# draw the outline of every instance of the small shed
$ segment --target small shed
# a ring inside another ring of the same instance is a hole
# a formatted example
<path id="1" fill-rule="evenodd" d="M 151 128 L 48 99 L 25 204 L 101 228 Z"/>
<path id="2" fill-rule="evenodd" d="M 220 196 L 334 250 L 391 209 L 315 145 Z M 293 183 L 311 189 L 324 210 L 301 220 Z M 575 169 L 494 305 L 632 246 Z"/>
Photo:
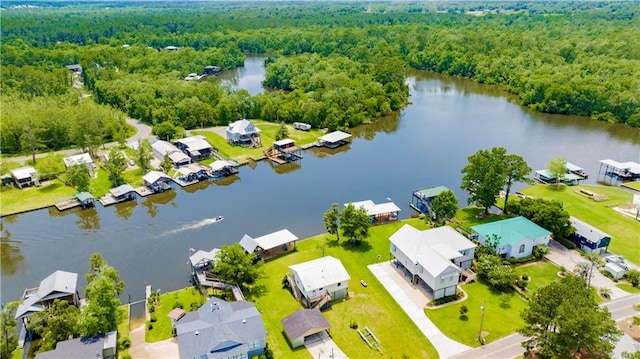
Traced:
<path id="1" fill-rule="evenodd" d="M 71 71 L 77 73 L 82 73 L 82 66 L 79 64 L 74 64 L 70 65 L 67 65 L 66 68 Z"/>
<path id="2" fill-rule="evenodd" d="M 274 257 L 278 255 L 286 253 L 295 249 L 295 243 L 299 238 L 286 229 L 285 229 L 259 237 L 253 238 L 245 233 L 239 244 L 244 248 L 247 253 L 256 253 L 260 259 L 266 259 Z"/>
<path id="3" fill-rule="evenodd" d="M 626 271 L 626 270 L 614 263 L 606 263 L 604 267 L 604 270 L 610 273 L 613 277 L 614 278 L 618 279 L 622 278 Z"/>
<path id="4" fill-rule="evenodd" d="M 174 308 L 167 316 L 171 319 L 172 327 L 175 331 L 176 323 L 177 321 L 184 316 L 186 312 L 183 309 L 179 308 Z"/>
<path id="5" fill-rule="evenodd" d="M 330 327 L 331 327 L 329 323 L 320 311 L 316 309 L 301 309 L 288 316 L 281 321 L 285 334 L 292 348 L 296 348 L 304 345 L 306 339 L 317 334 L 329 331 Z"/>
<path id="6" fill-rule="evenodd" d="M 319 146 L 324 146 L 330 148 L 335 148 L 348 143 L 352 135 L 341 131 L 335 131 L 322 136 L 318 140 Z"/>

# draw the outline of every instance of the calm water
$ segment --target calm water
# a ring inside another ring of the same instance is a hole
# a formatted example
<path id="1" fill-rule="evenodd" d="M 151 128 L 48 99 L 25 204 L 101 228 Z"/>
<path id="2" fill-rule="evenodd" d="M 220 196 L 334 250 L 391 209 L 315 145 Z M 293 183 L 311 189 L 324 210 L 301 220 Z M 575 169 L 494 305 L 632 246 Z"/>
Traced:
<path id="1" fill-rule="evenodd" d="M 76 210 L 60 213 L 56 210 L 44 210 L 2 218 L 1 276 L 2 302 L 18 299 L 26 287 L 36 286 L 39 281 L 57 269 L 80 273 L 79 290 L 84 291 L 84 277 L 91 252 L 100 252 L 119 272 L 127 284 L 122 300 L 142 298 L 145 282 L 165 291 L 188 286 L 189 267 L 187 263 L 190 248 L 207 250 L 239 241 L 245 233 L 256 236 L 287 228 L 302 238 L 323 232 L 322 214 L 334 202 L 342 203 L 369 199 L 381 203 L 389 197 L 402 208 L 401 217 L 406 218 L 412 214 L 408 206 L 412 189 L 443 184 L 453 189 L 464 205 L 467 196 L 459 188 L 461 180 L 460 170 L 467 162 L 467 157 L 480 149 L 503 146 L 511 153 L 522 155 L 533 169 L 544 168 L 549 160 L 561 156 L 583 167 L 592 175 L 590 181 L 596 182 L 600 159 L 610 158 L 622 161 L 640 161 L 640 131 L 579 118 L 533 113 L 513 103 L 496 87 L 484 86 L 468 81 L 414 71 L 408 80 L 411 87 L 411 104 L 401 113 L 370 126 L 351 130 L 355 136 L 352 144 L 336 151 L 307 150 L 301 164 L 276 167 L 267 162 L 241 167 L 239 175 L 222 183 L 204 183 L 127 203 L 105 208 L 101 206 L 87 211 Z M 253 58 L 246 61 L 246 67 L 222 75 L 229 85 L 245 87 L 253 94 L 260 92 L 264 72 L 261 58 Z M 206 220 L 223 214 L 225 221 L 213 224 Z"/>

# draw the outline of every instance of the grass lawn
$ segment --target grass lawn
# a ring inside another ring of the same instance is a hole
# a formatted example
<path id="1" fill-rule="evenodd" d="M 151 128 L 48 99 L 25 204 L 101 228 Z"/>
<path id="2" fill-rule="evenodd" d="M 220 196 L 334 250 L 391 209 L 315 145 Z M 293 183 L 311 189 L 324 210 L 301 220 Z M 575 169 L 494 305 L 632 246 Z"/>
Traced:
<path id="1" fill-rule="evenodd" d="M 631 182 L 627 182 L 622 185 L 624 186 L 633 189 L 637 191 L 640 191 L 640 181 L 635 181 Z"/>
<path id="2" fill-rule="evenodd" d="M 373 349 L 369 348 L 356 331 L 348 326 L 353 320 L 361 327 L 368 326 L 380 341 L 384 357 L 401 357 L 405 355 L 412 357 L 433 358 L 437 357 L 437 352 L 402 309 L 388 293 L 366 266 L 389 258 L 389 236 L 405 223 L 409 223 L 420 229 L 427 229 L 426 225 L 420 220 L 414 219 L 397 223 L 370 228 L 371 237 L 359 246 L 351 246 L 343 239 L 339 242 L 335 242 L 335 236 L 323 234 L 298 242 L 296 251 L 267 262 L 263 266 L 266 276 L 260 283 L 265 285 L 269 290 L 264 296 L 252 299 L 262 314 L 267 333 L 267 341 L 276 358 L 312 358 L 304 347 L 292 350 L 284 337 L 281 320 L 302 307 L 288 290 L 282 289 L 282 281 L 290 265 L 322 257 L 323 253 L 340 259 L 351 277 L 349 289 L 350 299 L 335 304 L 323 313 L 331 325 L 331 335 L 339 347 L 351 358 L 364 358 L 381 356 Z M 359 283 L 362 279 L 368 283 L 368 287 L 364 288 Z"/>
<path id="3" fill-rule="evenodd" d="M 145 342 L 156 342 L 172 338 L 172 326 L 171 321 L 168 315 L 176 303 L 181 304 L 184 310 L 188 312 L 199 308 L 201 304 L 205 303 L 206 299 L 200 292 L 193 287 L 189 287 L 178 291 L 170 292 L 160 295 L 160 305 L 156 306 L 155 312 L 150 314 L 158 319 L 153 324 L 153 329 L 149 330 L 149 326 L 150 322 L 148 320 L 145 335 Z"/>
<path id="4" fill-rule="evenodd" d="M 11 359 L 22 359 L 23 357 L 24 349 L 17 349 L 13 351 L 11 355 Z"/>
<path id="5" fill-rule="evenodd" d="M 97 199 L 107 194 L 112 187 L 112 185 L 108 178 L 108 173 L 104 170 L 99 167 L 96 171 L 97 174 L 97 178 L 91 178 L 89 188 L 89 192 Z"/>
<path id="6" fill-rule="evenodd" d="M 539 289 L 549 284 L 554 281 L 561 279 L 557 274 L 561 268 L 552 263 L 547 261 L 539 261 L 537 262 L 529 263 L 516 267 L 516 273 L 519 277 L 524 274 L 528 275 L 530 279 L 527 286 L 527 291 L 524 295 L 528 297 Z"/>
<path id="7" fill-rule="evenodd" d="M 640 243 L 637 239 L 640 232 L 640 222 L 615 211 L 612 207 L 619 204 L 632 203 L 632 194 L 616 187 L 594 185 L 562 186 L 558 190 L 555 185 L 547 186 L 538 184 L 527 188 L 520 192 L 537 198 L 554 199 L 561 200 L 569 214 L 596 227 L 612 236 L 609 251 L 623 256 L 628 260 L 640 266 L 640 257 L 636 254 L 640 252 Z M 610 198 L 605 201 L 597 202 L 577 193 L 581 188 L 599 194 L 604 194 Z"/>
<path id="8" fill-rule="evenodd" d="M 142 169 L 138 168 L 134 168 L 136 169 L 129 170 L 124 172 L 123 177 L 126 183 L 130 184 L 133 188 L 137 188 L 142 186 L 144 185 Z"/>
<path id="9" fill-rule="evenodd" d="M 255 126 L 261 130 L 260 134 L 263 146 L 260 148 L 255 148 L 251 149 L 247 148 L 228 144 L 226 138 L 216 133 L 209 131 L 195 130 L 189 131 L 194 135 L 203 135 L 210 144 L 218 149 L 219 153 L 225 157 L 236 160 L 240 163 L 244 163 L 251 159 L 258 159 L 264 157 L 263 152 L 272 145 L 275 140 L 276 134 L 281 124 L 258 120 L 252 120 Z M 287 125 L 289 136 L 299 146 L 315 142 L 321 136 L 326 132 L 316 129 L 309 131 L 303 131 L 295 130 L 292 125 Z"/>
<path id="10" fill-rule="evenodd" d="M 615 285 L 617 286 L 617 287 L 627 292 L 632 293 L 640 293 L 640 288 L 638 287 L 634 287 L 631 285 L 627 283 L 619 283 Z"/>
<path id="11" fill-rule="evenodd" d="M 467 299 L 462 302 L 435 309 L 425 309 L 426 314 L 444 334 L 452 339 L 473 347 L 479 346 L 478 337 L 482 315 L 480 308 L 484 306 L 484 318 L 481 329 L 486 332 L 485 339 L 488 343 L 513 333 L 524 325 L 524 321 L 520 317 L 520 313 L 527 305 L 525 300 L 519 296 L 515 292 L 501 293 L 492 289 L 489 285 L 481 280 L 460 286 L 468 295 Z M 459 311 L 463 304 L 469 309 L 466 318 L 461 318 Z"/>
<path id="12" fill-rule="evenodd" d="M 60 180 L 45 181 L 40 187 L 28 187 L 23 189 L 19 189 L 14 187 L 3 187 L 0 191 L 0 215 L 5 215 L 29 210 L 42 208 L 54 205 L 56 200 L 61 198 L 70 196 L 76 193 L 75 189 L 64 185 Z"/>
<path id="13" fill-rule="evenodd" d="M 123 338 L 129 338 L 129 305 L 123 305 L 118 308 L 118 329 L 117 327 L 118 335 L 118 342 L 122 342 Z M 124 355 L 128 354 L 128 349 L 118 348 L 118 358 L 123 358 Z"/>

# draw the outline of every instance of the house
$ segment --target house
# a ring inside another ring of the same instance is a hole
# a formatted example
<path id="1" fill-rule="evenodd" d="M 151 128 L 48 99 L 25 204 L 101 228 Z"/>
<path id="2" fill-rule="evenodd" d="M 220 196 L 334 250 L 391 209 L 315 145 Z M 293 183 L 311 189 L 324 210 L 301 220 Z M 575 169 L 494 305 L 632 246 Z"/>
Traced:
<path id="1" fill-rule="evenodd" d="M 247 253 L 255 253 L 259 259 L 267 259 L 295 250 L 295 243 L 299 238 L 286 229 L 281 230 L 260 237 L 254 238 L 246 234 L 244 235 L 239 244 L 244 248 Z"/>
<path id="2" fill-rule="evenodd" d="M 74 64 L 70 65 L 67 65 L 66 68 L 72 72 L 78 73 L 82 73 L 82 66 L 79 64 Z"/>
<path id="3" fill-rule="evenodd" d="M 87 166 L 87 168 L 91 170 L 97 167 L 94 163 L 93 159 L 91 157 L 88 153 L 83 153 L 81 154 L 62 158 L 66 168 L 77 165 L 81 165 L 83 164 Z"/>
<path id="4" fill-rule="evenodd" d="M 382 224 L 398 220 L 398 215 L 400 208 L 392 202 L 377 204 L 370 200 L 356 202 L 350 203 L 356 208 L 361 208 L 365 209 L 366 213 L 370 216 L 372 224 Z"/>
<path id="5" fill-rule="evenodd" d="M 478 240 L 481 244 L 485 245 L 488 239 L 498 238 L 497 249 L 498 253 L 506 258 L 521 258 L 531 255 L 534 247 L 540 244 L 548 245 L 551 234 L 551 232 L 539 226 L 526 218 L 520 216 L 470 227 L 478 234 Z"/>
<path id="6" fill-rule="evenodd" d="M 162 140 L 157 140 L 151 144 L 152 150 L 154 155 L 158 160 L 163 161 L 165 155 L 168 155 L 171 160 L 175 168 L 187 165 L 192 162 L 191 158 L 186 154 L 179 150 L 177 147 L 170 143 Z"/>
<path id="7" fill-rule="evenodd" d="M 294 294 L 298 293 L 303 303 L 310 308 L 322 308 L 326 305 L 330 304 L 330 301 L 346 297 L 348 293 L 350 276 L 340 261 L 332 256 L 326 256 L 317 259 L 289 266 L 290 272 L 290 280 Z"/>
<path id="8" fill-rule="evenodd" d="M 203 166 L 198 163 L 191 163 L 187 165 L 177 169 L 178 176 L 178 180 L 183 182 L 185 182 L 181 184 L 191 184 L 200 181 L 205 180 L 209 178 L 208 167 Z"/>
<path id="9" fill-rule="evenodd" d="M 35 356 L 36 359 L 66 359 L 70 358 L 81 359 L 113 359 L 117 358 L 117 331 L 113 331 L 108 333 L 87 337 L 72 339 L 58 342 L 55 349 L 53 350 L 40 353 Z"/>
<path id="10" fill-rule="evenodd" d="M 260 130 L 252 122 L 246 119 L 242 119 L 234 122 L 229 125 L 226 130 L 227 140 L 229 144 L 250 147 L 261 147 Z"/>
<path id="11" fill-rule="evenodd" d="M 264 351 L 266 346 L 266 331 L 260 314 L 254 304 L 245 301 L 227 302 L 216 297 L 212 297 L 196 311 L 187 313 L 176 321 L 176 334 L 178 342 L 180 358 L 188 359 L 195 358 L 219 359 L 226 358 L 250 358 L 261 355 Z"/>
<path id="12" fill-rule="evenodd" d="M 207 75 L 216 75 L 222 71 L 221 67 L 215 66 L 211 66 L 205 66 L 203 70 L 203 73 Z"/>
<path id="13" fill-rule="evenodd" d="M 622 163 L 615 160 L 609 159 L 600 160 L 600 165 L 599 174 L 602 170 L 602 167 L 605 166 L 604 172 L 606 176 L 614 178 L 621 181 L 632 181 L 640 179 L 640 163 L 634 162 L 633 161 L 623 162 Z"/>
<path id="14" fill-rule="evenodd" d="M 193 137 L 189 137 L 185 138 L 175 141 L 176 147 L 181 150 L 186 154 L 194 161 L 209 158 L 212 154 L 214 150 L 212 146 L 205 140 L 203 136 L 197 136 Z"/>
<path id="15" fill-rule="evenodd" d="M 394 259 L 394 263 L 398 268 L 402 267 L 406 276 L 410 276 L 412 284 L 427 285 L 427 291 L 432 293 L 434 300 L 442 297 L 455 295 L 460 278 L 460 274 L 465 272 L 471 265 L 476 245 L 449 226 L 444 226 L 422 231 L 406 224 L 390 237 L 390 251 Z M 467 271 L 467 276 L 472 275 Z"/>
<path id="16" fill-rule="evenodd" d="M 220 178 L 230 176 L 238 173 L 238 170 L 236 166 L 233 162 L 225 160 L 217 160 L 209 165 L 210 173 L 213 178 Z"/>
<path id="17" fill-rule="evenodd" d="M 162 172 L 156 171 L 150 171 L 144 175 L 143 178 L 144 185 L 148 187 L 157 193 L 162 192 L 171 188 L 169 184 L 171 180 L 169 176 Z"/>
<path id="18" fill-rule="evenodd" d="M 209 251 L 190 249 L 189 263 L 190 263 L 193 283 L 202 286 L 214 286 L 221 282 L 213 275 L 212 270 L 214 268 L 216 259 L 221 249 L 215 248 Z"/>
<path id="19" fill-rule="evenodd" d="M 11 171 L 11 176 L 15 184 L 20 188 L 28 186 L 39 185 L 39 182 L 37 178 L 37 174 L 36 169 L 30 166 L 18 168 Z"/>
<path id="20" fill-rule="evenodd" d="M 431 203 L 433 199 L 437 196 L 442 193 L 451 190 L 444 186 L 436 186 L 420 189 L 414 190 L 412 193 L 412 199 L 410 205 L 410 207 L 420 213 L 433 217 L 434 213 L 432 213 L 431 207 Z"/>
<path id="21" fill-rule="evenodd" d="M 285 335 L 292 348 L 296 348 L 304 345 L 306 340 L 321 334 L 322 335 L 327 334 L 331 326 L 327 320 L 319 310 L 315 309 L 300 309 L 282 320 L 281 321 Z"/>
<path id="22" fill-rule="evenodd" d="M 80 204 L 83 208 L 87 208 L 94 205 L 95 198 L 91 193 L 87 192 L 79 192 L 75 195 L 76 199 L 80 202 Z"/>
<path id="23" fill-rule="evenodd" d="M 66 301 L 75 306 L 79 306 L 80 302 L 79 294 L 77 291 L 77 273 L 69 272 L 58 270 L 41 281 L 38 287 L 26 289 L 23 294 L 23 301 L 16 310 L 15 319 L 21 321 L 26 328 L 30 316 L 44 309 L 49 306 L 57 299 Z"/>
<path id="24" fill-rule="evenodd" d="M 330 148 L 335 148 L 348 143 L 352 135 L 341 131 L 335 131 L 319 137 L 318 142 L 319 146 L 324 146 Z"/>
<path id="25" fill-rule="evenodd" d="M 569 236 L 569 239 L 584 252 L 591 252 L 602 253 L 603 247 L 606 250 L 609 245 L 612 238 L 610 235 L 578 219 L 574 217 L 570 217 L 570 222 L 575 229 L 574 233 Z"/>

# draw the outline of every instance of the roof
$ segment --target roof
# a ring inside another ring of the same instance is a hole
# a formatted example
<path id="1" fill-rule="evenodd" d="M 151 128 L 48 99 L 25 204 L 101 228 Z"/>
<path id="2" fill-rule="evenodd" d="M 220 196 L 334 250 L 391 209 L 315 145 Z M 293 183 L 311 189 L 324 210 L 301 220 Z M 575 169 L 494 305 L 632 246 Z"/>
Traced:
<path id="1" fill-rule="evenodd" d="M 566 180 L 570 181 L 575 180 L 581 180 L 584 178 L 580 176 L 573 173 L 566 173 L 563 175 L 563 179 Z M 545 169 L 541 170 L 537 170 L 536 173 L 547 178 L 551 179 L 555 179 L 555 176 L 548 169 Z"/>
<path id="2" fill-rule="evenodd" d="M 117 332 L 114 331 L 106 334 L 101 334 L 93 336 L 73 339 L 58 342 L 55 350 L 40 353 L 36 355 L 36 359 L 65 359 L 69 358 L 84 359 L 91 359 L 102 358 L 103 350 L 109 348 L 114 348 L 117 341 Z"/>
<path id="3" fill-rule="evenodd" d="M 175 152 L 183 153 L 176 147 L 176 146 L 166 141 L 161 140 L 157 140 L 151 144 L 151 146 L 154 150 L 163 155 L 166 154 L 171 154 Z"/>
<path id="4" fill-rule="evenodd" d="M 278 247 L 289 243 L 298 240 L 298 237 L 286 229 L 282 229 L 282 230 L 265 235 L 257 238 L 253 238 L 245 234 L 240 243 L 240 244 L 246 251 L 250 253 L 254 251 L 258 247 L 266 250 Z"/>
<path id="5" fill-rule="evenodd" d="M 183 144 L 191 151 L 197 151 L 207 149 L 212 149 L 212 147 L 203 137 L 199 136 L 195 137 L 189 137 L 185 138 L 175 141 Z"/>
<path id="6" fill-rule="evenodd" d="M 220 250 L 221 249 L 215 248 L 208 252 L 201 250 L 199 250 L 189 257 L 192 266 L 205 265 L 216 259 L 215 258 Z"/>
<path id="7" fill-rule="evenodd" d="M 123 184 L 123 185 L 110 189 L 110 193 L 114 196 L 118 197 L 122 195 L 126 194 L 130 192 L 134 192 L 135 190 L 131 185 L 127 184 Z"/>
<path id="8" fill-rule="evenodd" d="M 172 309 L 168 315 L 169 318 L 175 321 L 181 318 L 185 313 L 185 312 L 183 309 L 179 308 L 174 308 L 173 311 Z"/>
<path id="9" fill-rule="evenodd" d="M 36 292 L 28 296 L 19 306 L 16 311 L 16 318 L 22 317 L 31 312 L 41 311 L 42 309 L 41 301 L 65 296 L 76 293 L 77 279 L 77 273 L 68 272 L 59 270 L 42 280 Z"/>
<path id="10" fill-rule="evenodd" d="M 173 163 L 181 163 L 185 161 L 191 161 L 190 157 L 184 153 L 182 152 L 174 152 L 169 154 L 169 157 Z"/>
<path id="11" fill-rule="evenodd" d="M 76 197 L 79 201 L 84 202 L 86 201 L 95 199 L 93 195 L 91 193 L 87 192 L 78 192 L 76 195 Z"/>
<path id="12" fill-rule="evenodd" d="M 608 234 L 574 217 L 569 217 L 573 227 L 575 228 L 575 232 L 584 238 L 588 241 L 593 243 L 597 243 L 601 240 L 605 238 L 610 238 L 612 237 Z"/>
<path id="13" fill-rule="evenodd" d="M 577 172 L 583 172 L 584 170 L 584 168 L 578 166 L 572 163 L 568 162 L 566 164 L 566 168 L 568 171 Z"/>
<path id="14" fill-rule="evenodd" d="M 326 256 L 317 259 L 289 266 L 289 269 L 297 274 L 297 276 L 302 284 L 304 290 L 308 292 L 317 289 L 322 288 L 337 283 L 347 281 L 351 278 L 341 262 L 341 261 L 331 256 Z"/>
<path id="15" fill-rule="evenodd" d="M 430 198 L 435 197 L 441 193 L 450 190 L 450 189 L 444 186 L 438 186 L 434 187 L 431 187 L 418 190 L 415 190 L 414 193 L 417 194 L 421 195 L 423 197 Z"/>
<path id="16" fill-rule="evenodd" d="M 640 163 L 632 162 L 633 161 L 624 162 L 622 163 L 614 160 L 608 159 L 604 160 L 600 160 L 601 164 L 605 164 L 620 170 L 626 170 L 632 173 L 636 174 L 640 174 Z"/>
<path id="17" fill-rule="evenodd" d="M 266 331 L 260 314 L 252 303 L 244 301 L 232 302 L 230 303 L 216 297 L 212 297 L 196 311 L 187 313 L 176 322 L 176 330 L 181 358 L 193 358 L 208 354 L 208 358 L 218 358 L 230 356 L 234 353 L 240 353 L 248 351 L 248 343 L 266 339 Z"/>
<path id="18" fill-rule="evenodd" d="M 340 131 L 336 131 L 329 133 L 320 137 L 319 140 L 325 142 L 333 143 L 345 140 L 351 137 L 353 135 Z"/>
<path id="19" fill-rule="evenodd" d="M 421 231 L 412 226 L 406 224 L 390 237 L 390 241 L 415 264 L 419 264 L 431 275 L 435 278 L 446 271 L 451 269 L 459 271 L 459 268 L 452 263 L 450 260 L 462 256 L 459 250 L 474 248 L 476 245 L 449 226 L 445 226 Z"/>
<path id="20" fill-rule="evenodd" d="M 550 235 L 551 232 L 541 227 L 524 217 L 520 216 L 489 223 L 487 223 L 471 227 L 476 232 L 482 235 L 486 238 L 491 238 L 495 233 L 499 238 L 498 246 L 505 245 L 513 245 L 523 239 L 534 239 Z"/>
<path id="21" fill-rule="evenodd" d="M 149 171 L 148 173 L 143 176 L 144 183 L 145 182 L 151 184 L 155 183 L 161 179 L 165 181 L 171 180 L 171 178 L 166 174 L 162 172 L 158 171 Z"/>
<path id="22" fill-rule="evenodd" d="M 233 166 L 233 164 L 228 161 L 224 160 L 217 160 L 212 163 L 208 166 L 214 171 L 218 171 L 221 170 L 226 167 Z"/>
<path id="23" fill-rule="evenodd" d="M 280 147 L 288 144 L 292 144 L 295 142 L 291 139 L 285 138 L 287 139 L 281 139 L 283 140 L 276 141 L 273 143 L 274 145 Z"/>
<path id="24" fill-rule="evenodd" d="M 239 134 L 244 135 L 261 132 L 260 129 L 254 126 L 252 122 L 246 119 L 242 119 L 234 122 L 230 124 L 227 128 L 227 132 Z"/>
<path id="25" fill-rule="evenodd" d="M 297 338 L 310 335 L 330 328 L 331 326 L 327 320 L 319 310 L 315 309 L 300 309 L 282 320 L 281 320 L 284 330 L 289 338 Z"/>
<path id="26" fill-rule="evenodd" d="M 82 71 L 82 66 L 79 64 L 73 64 L 71 65 L 67 65 L 66 68 L 70 70 L 75 71 L 77 70 Z"/>
<path id="27" fill-rule="evenodd" d="M 27 167 L 23 167 L 15 169 L 11 171 L 12 176 L 18 180 L 27 178 L 31 178 L 36 175 L 36 171 L 33 167 L 29 166 L 25 166 Z"/>
<path id="28" fill-rule="evenodd" d="M 90 155 L 88 153 L 84 153 L 82 154 L 76 155 L 63 158 L 63 161 L 66 167 L 70 167 L 75 165 L 86 164 L 91 164 L 94 162 Z"/>
<path id="29" fill-rule="evenodd" d="M 352 205 L 356 208 L 365 208 L 367 215 L 373 216 L 381 214 L 391 213 L 400 211 L 400 208 L 392 202 L 377 204 L 370 200 L 365 200 L 367 201 L 353 202 Z"/>
<path id="30" fill-rule="evenodd" d="M 623 268 L 614 263 L 609 262 L 604 265 L 604 269 L 608 271 L 613 274 L 622 272 L 627 271 Z"/>

